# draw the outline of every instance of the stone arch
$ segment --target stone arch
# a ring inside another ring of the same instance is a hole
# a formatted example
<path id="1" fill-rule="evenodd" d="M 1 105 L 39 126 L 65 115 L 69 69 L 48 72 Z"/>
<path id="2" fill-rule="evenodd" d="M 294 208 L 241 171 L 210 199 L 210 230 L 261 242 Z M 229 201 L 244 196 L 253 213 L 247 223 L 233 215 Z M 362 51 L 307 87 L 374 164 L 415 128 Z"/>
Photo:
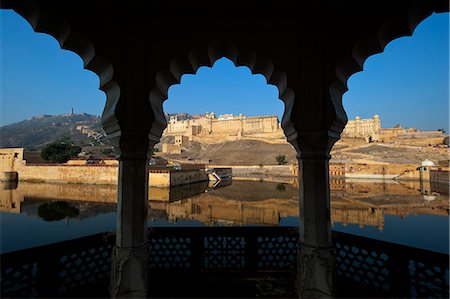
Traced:
<path id="1" fill-rule="evenodd" d="M 0 9 L 12 9 L 26 20 L 32 27 L 35 32 L 48 34 L 54 38 L 59 44 L 62 49 L 72 51 L 82 59 L 84 68 L 93 72 L 99 77 L 99 89 L 103 91 L 106 95 L 106 102 L 102 117 L 102 124 L 106 132 L 110 133 L 118 130 L 117 125 L 117 120 L 115 116 L 115 108 L 120 96 L 120 88 L 117 82 L 113 79 L 114 71 L 112 63 L 106 58 L 96 54 L 94 45 L 90 40 L 80 33 L 72 30 L 68 22 L 63 18 L 43 12 L 37 3 L 32 0 L 19 0 L 17 1 L 4 1 L 0 2 Z M 114 128 L 113 130 L 108 128 Z"/>
<path id="2" fill-rule="evenodd" d="M 168 97 L 168 91 L 171 86 L 175 84 L 180 84 L 182 75 L 187 74 L 196 74 L 197 70 L 203 66 L 212 67 L 216 60 L 224 57 L 229 59 L 234 63 L 236 67 L 245 66 L 249 68 L 252 74 L 261 74 L 266 78 L 267 84 L 277 86 L 279 97 L 284 103 L 285 107 L 281 123 L 284 132 L 287 137 L 297 134 L 291 120 L 291 116 L 295 95 L 294 91 L 288 87 L 286 73 L 280 70 L 275 69 L 274 63 L 270 59 L 263 57 L 257 57 L 256 53 L 252 50 L 238 48 L 234 43 L 221 40 L 217 40 L 210 43 L 206 49 L 192 49 L 186 57 L 178 58 L 173 59 L 170 63 L 169 68 L 158 72 L 155 79 L 157 85 L 151 90 L 149 98 L 151 107 L 155 116 L 155 119 L 151 126 L 149 137 L 155 144 L 158 143 L 163 131 L 167 125 L 164 114 L 163 107 L 163 103 Z"/>
<path id="3" fill-rule="evenodd" d="M 331 85 L 329 89 L 332 102 L 336 109 L 343 109 L 340 111 L 346 115 L 342 103 L 342 99 L 343 95 L 348 89 L 347 83 L 349 78 L 354 74 L 363 70 L 364 62 L 371 56 L 383 52 L 386 46 L 392 41 L 398 38 L 408 36 L 412 36 L 415 29 L 421 22 L 436 12 L 449 12 L 448 3 L 436 1 L 421 1 L 417 0 L 402 14 L 394 17 L 386 21 L 379 26 L 376 32 L 373 32 L 358 40 L 353 44 L 351 56 L 337 64 L 335 71 L 336 79 Z"/>

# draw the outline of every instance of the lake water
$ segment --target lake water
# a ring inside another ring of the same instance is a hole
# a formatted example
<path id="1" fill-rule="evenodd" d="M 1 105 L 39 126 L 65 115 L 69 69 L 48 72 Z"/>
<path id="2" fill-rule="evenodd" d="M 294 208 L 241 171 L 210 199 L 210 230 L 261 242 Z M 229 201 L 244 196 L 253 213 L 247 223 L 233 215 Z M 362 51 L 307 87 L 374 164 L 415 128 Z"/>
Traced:
<path id="1" fill-rule="evenodd" d="M 445 253 L 449 253 L 449 209 L 448 186 L 440 186 L 437 191 L 431 186 L 422 186 L 417 182 L 331 180 L 331 207 L 332 225 L 334 230 Z M 72 239 L 97 233 L 115 230 L 116 220 L 116 186 L 33 183 L 20 182 L 16 185 L 3 184 L 0 188 L 1 253 Z M 150 188 L 148 222 L 150 226 L 298 226 L 298 187 L 295 181 L 272 182 L 253 180 L 233 180 L 216 187 L 203 183 L 173 188 Z"/>

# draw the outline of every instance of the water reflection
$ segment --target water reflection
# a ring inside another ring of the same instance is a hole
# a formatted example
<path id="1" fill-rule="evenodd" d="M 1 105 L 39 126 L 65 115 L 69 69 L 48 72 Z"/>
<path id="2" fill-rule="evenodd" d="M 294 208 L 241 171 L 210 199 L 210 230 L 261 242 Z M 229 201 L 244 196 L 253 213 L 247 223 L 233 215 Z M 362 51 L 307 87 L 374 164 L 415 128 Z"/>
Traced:
<path id="1" fill-rule="evenodd" d="M 206 182 L 172 188 L 149 188 L 149 209 L 148 218 L 150 226 L 249 226 L 253 225 L 276 226 L 297 226 L 299 213 L 298 202 L 298 182 L 286 179 L 275 182 L 241 180 L 225 181 L 215 187 Z M 415 234 L 421 238 L 431 236 L 440 241 L 434 241 L 439 251 L 448 251 L 448 187 L 429 184 L 425 186 L 417 182 L 338 180 L 331 180 L 331 216 L 334 229 L 358 234 L 363 232 L 373 236 L 401 239 L 410 228 L 415 227 Z M 29 234 L 24 240 L 16 241 L 30 231 L 34 232 L 34 238 L 54 242 L 71 238 L 115 229 L 116 186 L 36 183 L 19 182 L 17 185 L 1 184 L 0 197 L 2 252 L 28 247 Z M 63 220 L 46 223 L 38 217 L 45 204 L 54 208 L 57 202 L 62 201 L 69 203 L 68 207 L 78 210 L 79 214 L 64 215 Z M 31 244 L 46 244 L 34 239 Z"/>
<path id="2" fill-rule="evenodd" d="M 57 201 L 55 202 L 45 203 L 41 204 L 38 208 L 38 216 L 45 221 L 56 221 L 64 219 L 76 217 L 79 213 L 79 210 L 75 207 L 71 206 L 69 203 L 61 201 Z"/>

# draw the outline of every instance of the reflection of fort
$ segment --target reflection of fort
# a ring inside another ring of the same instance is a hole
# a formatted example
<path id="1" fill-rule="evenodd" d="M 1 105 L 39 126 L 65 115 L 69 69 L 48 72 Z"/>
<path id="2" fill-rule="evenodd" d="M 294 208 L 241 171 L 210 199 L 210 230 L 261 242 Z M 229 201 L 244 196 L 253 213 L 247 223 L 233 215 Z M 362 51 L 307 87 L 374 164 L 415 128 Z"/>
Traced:
<path id="1" fill-rule="evenodd" d="M 291 216 L 298 216 L 298 189 L 293 185 L 284 183 L 241 181 L 233 181 L 231 185 L 213 190 L 205 183 L 190 185 L 180 188 L 149 188 L 149 219 L 174 221 L 183 220 L 195 220 L 210 225 L 279 225 L 280 219 Z M 353 181 L 333 180 L 331 186 L 332 197 L 331 210 L 332 222 L 374 226 L 383 228 L 385 215 L 431 214 L 436 215 L 449 215 L 448 198 L 436 193 L 436 200 L 426 201 L 421 194 L 419 182 L 400 183 L 393 181 Z M 84 212 L 91 214 L 102 210 L 99 204 L 111 205 L 116 203 L 116 188 L 112 186 L 60 184 L 38 184 L 19 182 L 16 189 L 11 185 L 2 185 L 0 192 L 0 210 L 16 213 L 25 212 L 29 214 L 37 209 L 37 204 L 31 205 L 25 211 L 21 208 L 24 201 L 42 202 L 44 200 L 59 200 L 96 203 L 96 209 L 90 209 L 88 204 L 79 204 L 81 218 Z"/>

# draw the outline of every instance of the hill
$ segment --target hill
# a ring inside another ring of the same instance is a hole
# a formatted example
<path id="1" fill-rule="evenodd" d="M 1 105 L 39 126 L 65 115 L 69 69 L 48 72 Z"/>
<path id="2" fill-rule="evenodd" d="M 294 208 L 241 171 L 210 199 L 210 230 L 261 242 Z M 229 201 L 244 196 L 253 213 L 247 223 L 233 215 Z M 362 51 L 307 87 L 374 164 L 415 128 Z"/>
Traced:
<path id="1" fill-rule="evenodd" d="M 160 151 L 157 155 L 182 162 L 197 161 L 203 163 L 208 161 L 212 164 L 219 165 L 272 165 L 277 164 L 275 157 L 280 154 L 285 154 L 288 164 L 296 162 L 296 153 L 293 147 L 285 141 L 284 143 L 272 143 L 259 140 L 244 139 L 242 140 L 228 140 L 211 143 L 192 141 L 187 141 L 183 143 L 181 154 L 164 154 Z M 448 161 L 450 149 L 441 147 L 404 144 L 366 143 L 363 139 L 344 138 L 335 144 L 331 153 L 332 158 L 331 162 L 338 163 L 384 163 L 415 164 L 419 165 L 421 161 L 428 159 L 433 161 L 436 165 L 441 161 Z M 164 140 L 170 143 L 170 139 L 167 136 Z"/>
<path id="2" fill-rule="evenodd" d="M 239 140 L 237 141 L 228 141 L 211 144 L 196 142 L 198 141 L 187 141 L 183 146 L 183 152 L 179 155 L 174 154 L 165 156 L 172 159 L 181 160 L 188 158 L 195 160 L 210 160 L 212 164 L 223 165 L 270 165 L 277 164 L 275 157 L 279 154 L 285 154 L 287 163 L 291 163 L 294 162 L 296 158 L 296 153 L 294 148 L 289 143 L 279 144 L 273 144 L 257 140 Z"/>
<path id="3" fill-rule="evenodd" d="M 90 144 L 94 145 L 99 144 L 104 132 L 101 127 L 100 117 L 83 113 L 81 114 L 45 115 L 35 116 L 23 121 L 0 127 L 0 147 L 23 147 L 29 150 L 34 149 L 39 149 L 47 144 L 65 136 L 81 145 L 86 145 Z"/>

